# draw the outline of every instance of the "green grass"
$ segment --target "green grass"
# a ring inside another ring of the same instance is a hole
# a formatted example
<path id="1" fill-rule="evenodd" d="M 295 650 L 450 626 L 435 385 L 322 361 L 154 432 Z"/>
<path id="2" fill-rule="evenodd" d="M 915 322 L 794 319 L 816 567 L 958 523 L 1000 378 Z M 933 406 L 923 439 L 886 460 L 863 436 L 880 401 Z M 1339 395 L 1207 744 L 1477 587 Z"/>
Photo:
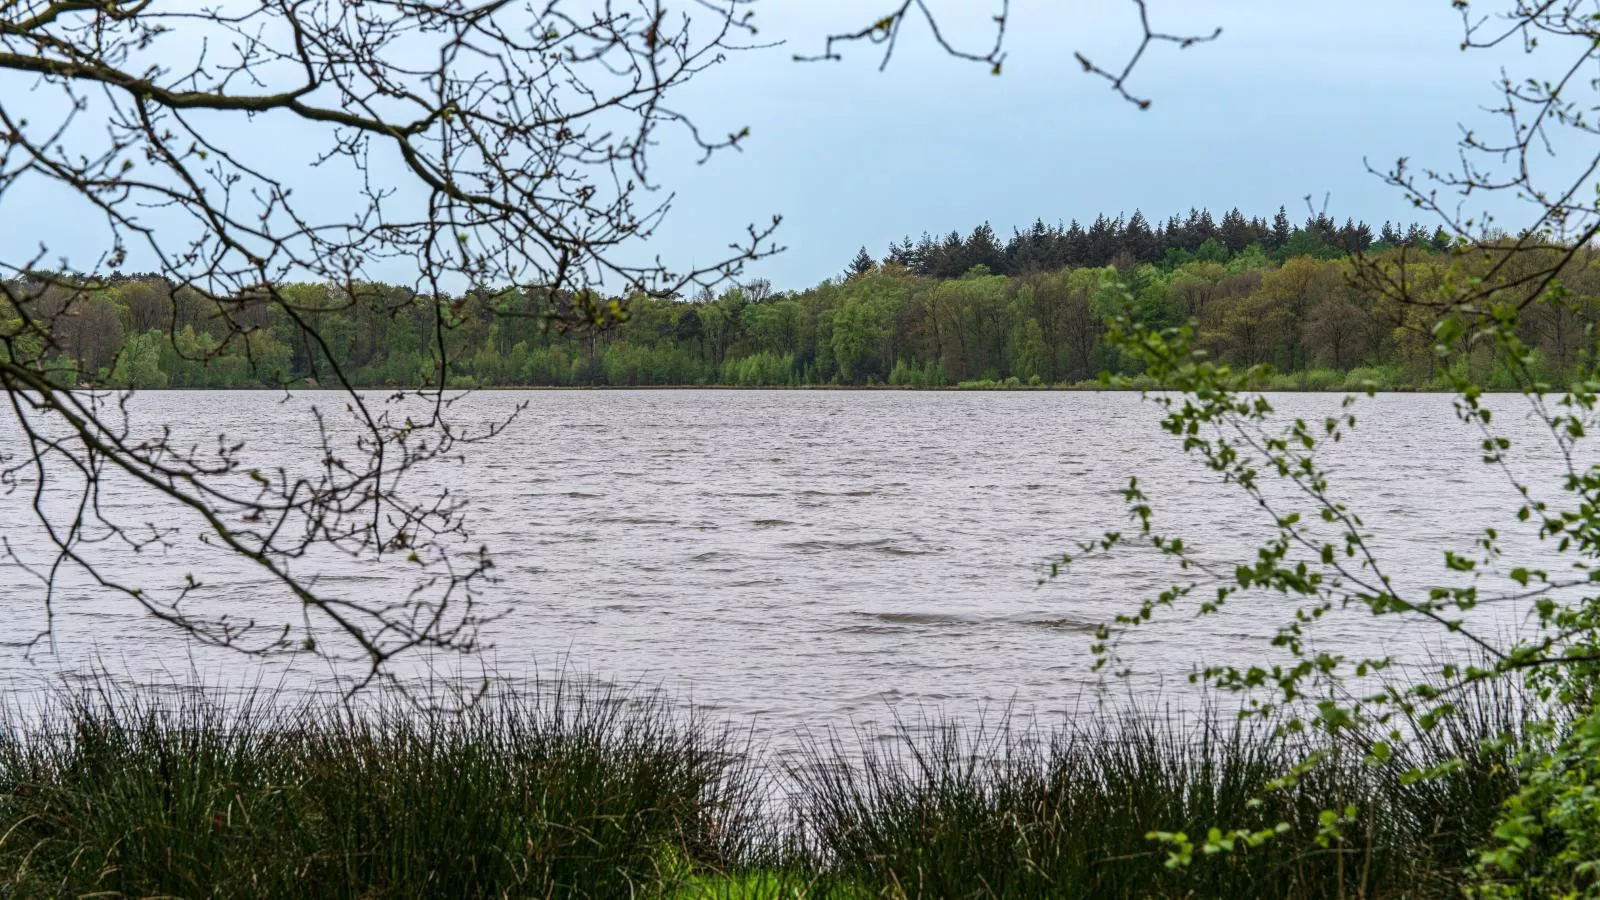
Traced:
<path id="1" fill-rule="evenodd" d="M 566 688 L 551 696 L 501 696 L 461 715 L 427 715 L 394 703 L 356 715 L 324 703 L 277 710 L 256 696 L 227 706 L 192 697 L 167 703 L 100 689 L 59 705 L 34 727 L 8 729 L 0 744 L 0 880 L 15 896 L 330 897 L 619 897 L 657 888 L 672 877 L 662 860 L 715 869 L 740 856 L 755 783 L 743 770 L 743 750 L 724 733 L 685 719 L 664 702 Z"/>
<path id="2" fill-rule="evenodd" d="M 569 686 L 492 697 L 463 715 L 431 714 L 380 703 L 357 711 L 317 702 L 285 709 L 261 695 L 220 703 L 196 693 L 162 698 L 102 686 L 56 702 L 42 718 L 14 719 L 0 734 L 0 897 L 653 897 L 673 900 L 794 898 L 1455 897 L 1515 777 L 1510 750 L 1485 750 L 1482 741 L 1522 721 L 1515 698 L 1481 691 L 1405 759 L 1378 768 L 1362 763 L 1359 742 L 1321 748 L 1330 759 L 1291 790 L 1271 791 L 1267 784 L 1313 749 L 1213 714 L 1188 726 L 1153 716 L 1090 717 L 1053 732 L 1009 720 L 975 728 L 923 722 L 890 736 L 816 742 L 784 771 L 790 804 L 780 815 L 762 801 L 774 786 L 760 759 L 729 731 L 684 714 L 664 698 Z M 1261 828 L 1282 821 L 1290 831 L 1260 848 L 1197 858 L 1189 870 L 1171 869 L 1147 832 L 1183 830 L 1199 838 L 1211 826 Z M 1351 803 L 1361 811 L 1341 842 L 1318 845 L 1317 814 Z M 1400 776 L 1405 767 L 1460 756 L 1466 764 L 1442 778 L 1414 783 Z"/>
<path id="3" fill-rule="evenodd" d="M 986 730 L 925 723 L 901 729 L 898 741 L 815 747 L 797 770 L 799 815 L 818 867 L 877 896 L 916 898 L 1369 897 L 1459 897 L 1503 799 L 1516 789 L 1511 750 L 1483 750 L 1483 740 L 1520 724 L 1520 708 L 1506 696 L 1483 690 L 1469 699 L 1463 714 L 1421 740 L 1410 758 L 1369 766 L 1359 745 L 1317 747 L 1272 739 L 1268 728 L 1207 716 L 1188 729 L 1165 718 L 1129 715 L 1092 719 L 1050 735 L 1004 723 Z M 1196 858 L 1188 869 L 1168 868 L 1165 849 L 1147 838 L 1151 831 L 1182 831 L 1199 841 L 1211 827 L 1269 829 L 1283 821 L 1290 830 L 1260 847 Z M 1319 813 L 1353 804 L 1360 813 L 1341 841 L 1325 847 L 1317 841 Z M 1329 759 L 1290 790 L 1270 790 L 1269 783 L 1315 749 L 1326 751 Z M 1404 770 L 1460 756 L 1466 765 L 1439 779 L 1411 783 Z"/>

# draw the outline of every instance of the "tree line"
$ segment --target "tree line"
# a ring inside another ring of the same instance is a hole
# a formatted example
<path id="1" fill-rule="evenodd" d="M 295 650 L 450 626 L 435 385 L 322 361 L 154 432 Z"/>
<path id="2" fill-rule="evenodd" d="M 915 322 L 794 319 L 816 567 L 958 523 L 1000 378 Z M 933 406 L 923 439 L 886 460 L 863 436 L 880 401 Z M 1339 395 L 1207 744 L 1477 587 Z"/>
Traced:
<path id="1" fill-rule="evenodd" d="M 1278 373 L 1267 386 L 1324 390 L 1375 382 L 1380 387 L 1426 387 L 1442 380 L 1426 309 L 1395 307 L 1360 285 L 1351 253 L 1397 267 L 1421 290 L 1489 266 L 1483 254 L 1416 226 L 1379 228 L 1317 215 L 1292 228 L 1281 210 L 1271 223 L 1230 210 L 1218 224 L 1202 210 L 1150 230 L 1141 215 L 1098 220 L 1089 228 L 1036 226 L 1000 246 L 987 224 L 962 237 L 894 243 L 881 261 L 863 250 L 842 275 L 801 291 L 780 292 L 758 279 L 692 298 L 619 297 L 619 321 L 610 328 L 564 331 L 536 312 L 549 302 L 515 290 L 478 289 L 424 304 L 407 288 L 379 283 L 282 285 L 301 312 L 294 321 L 277 305 L 242 296 L 219 298 L 151 276 L 117 275 L 68 288 L 59 276 L 42 282 L 29 309 L 53 312 L 54 363 L 84 385 L 225 388 L 327 383 L 334 369 L 358 387 L 411 387 L 437 376 L 437 309 L 445 310 L 443 343 L 450 387 L 544 386 L 801 385 L 998 386 L 1083 384 L 1105 371 L 1136 376 L 1139 368 L 1103 340 L 1108 321 L 1121 317 L 1158 327 L 1194 322 L 1201 347 L 1239 367 L 1267 363 Z M 1551 379 L 1565 378 L 1593 362 L 1587 330 L 1596 320 L 1597 272 L 1587 250 L 1573 258 L 1563 275 L 1568 301 L 1532 310 L 1521 326 Z M 1495 364 L 1488 349 L 1463 361 L 1493 385 Z"/>
<path id="2" fill-rule="evenodd" d="M 1170 269 L 1192 261 L 1224 262 L 1254 246 L 1279 263 L 1298 255 L 1327 260 L 1361 252 L 1376 252 L 1399 247 L 1448 249 L 1452 239 L 1439 228 L 1430 230 L 1417 223 L 1406 225 L 1385 221 L 1376 232 L 1369 224 L 1348 218 L 1341 226 L 1324 211 L 1311 214 L 1299 225 L 1292 224 L 1286 209 L 1281 206 L 1271 221 L 1261 217 L 1248 218 L 1237 208 L 1229 209 L 1218 222 L 1209 210 L 1191 208 L 1185 217 L 1175 215 L 1153 226 L 1139 209 L 1129 217 L 1100 215 L 1086 228 L 1075 219 L 1066 225 L 1047 226 L 1041 218 L 1026 231 L 1017 230 L 1002 244 L 988 222 L 978 226 L 964 237 L 956 230 L 941 239 L 925 233 L 915 242 L 909 237 L 891 244 L 885 259 L 924 277 L 955 278 L 980 264 L 996 275 L 1021 275 L 1070 268 L 1115 266 L 1121 269 L 1147 262 Z M 845 274 L 861 274 L 876 263 L 863 246 Z"/>

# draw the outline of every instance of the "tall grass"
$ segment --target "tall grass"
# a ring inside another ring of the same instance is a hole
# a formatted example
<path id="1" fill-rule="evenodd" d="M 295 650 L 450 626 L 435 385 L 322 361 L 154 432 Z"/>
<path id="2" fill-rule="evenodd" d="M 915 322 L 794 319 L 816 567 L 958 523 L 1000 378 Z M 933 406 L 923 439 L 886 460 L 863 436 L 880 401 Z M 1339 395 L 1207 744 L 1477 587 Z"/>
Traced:
<path id="1" fill-rule="evenodd" d="M 494 897 L 832 898 L 1457 897 L 1504 798 L 1517 788 L 1514 752 L 1488 739 L 1521 730 L 1525 708 L 1514 695 L 1485 689 L 1463 699 L 1462 713 L 1409 745 L 1408 755 L 1374 766 L 1359 735 L 1333 744 L 1286 741 L 1263 724 L 1207 713 L 1191 719 L 1135 714 L 1083 718 L 1054 731 L 1007 719 L 973 727 L 921 722 L 885 735 L 815 741 L 783 772 L 788 804 L 777 810 L 762 758 L 734 733 L 682 713 L 666 698 L 573 685 L 495 696 L 463 714 L 434 714 L 383 702 L 356 709 L 318 701 L 285 708 L 263 693 L 224 701 L 200 693 L 162 697 L 100 684 L 0 731 L 0 897 L 104 896 L 381 898 Z M 1260 847 L 1197 857 L 1188 869 L 1170 868 L 1151 831 L 1184 831 L 1200 841 L 1209 827 L 1270 828 L 1282 821 L 1290 830 Z M 1352 805 L 1359 811 L 1337 840 L 1319 840 L 1319 813 Z M 1292 787 L 1274 790 L 1270 782 L 1315 752 L 1323 760 Z M 1464 761 L 1436 779 L 1410 780 L 1403 771 L 1449 759 Z"/>
<path id="2" fill-rule="evenodd" d="M 666 703 L 602 691 L 559 689 L 552 695 L 500 696 L 465 713 L 424 714 L 404 705 L 382 704 L 358 712 L 319 702 L 284 710 L 257 696 L 226 704 L 195 696 L 165 702 L 102 688 L 56 703 L 39 722 L 7 729 L 0 741 L 0 881 L 17 896 L 330 897 L 623 897 L 659 890 L 678 873 L 721 866 L 744 853 L 756 794 L 740 748 L 727 734 L 684 718 Z"/>
<path id="3" fill-rule="evenodd" d="M 1419 738 L 1407 756 L 1374 766 L 1358 737 L 1325 746 L 1273 736 L 1270 726 L 1204 715 L 1190 728 L 1171 718 L 1128 713 L 1080 722 L 1050 736 L 1008 723 L 974 729 L 935 723 L 900 728 L 897 740 L 816 744 L 795 769 L 797 816 L 817 870 L 880 896 L 912 898 L 1103 898 L 1188 897 L 1367 898 L 1459 897 L 1503 800 L 1517 788 L 1511 748 L 1493 749 L 1494 736 L 1521 730 L 1522 706 L 1504 692 L 1484 689 L 1467 698 L 1462 714 Z M 1167 848 L 1148 839 L 1151 831 L 1183 831 L 1200 844 L 1211 827 L 1269 829 L 1282 822 L 1289 831 L 1261 846 L 1211 855 L 1197 852 L 1187 869 L 1166 866 Z M 1314 754 L 1322 760 L 1292 787 L 1274 790 L 1271 782 Z M 1465 763 L 1434 779 L 1416 780 L 1403 776 L 1411 767 L 1432 765 L 1457 758 Z M 1351 806 L 1358 814 L 1331 840 L 1319 816 Z"/>

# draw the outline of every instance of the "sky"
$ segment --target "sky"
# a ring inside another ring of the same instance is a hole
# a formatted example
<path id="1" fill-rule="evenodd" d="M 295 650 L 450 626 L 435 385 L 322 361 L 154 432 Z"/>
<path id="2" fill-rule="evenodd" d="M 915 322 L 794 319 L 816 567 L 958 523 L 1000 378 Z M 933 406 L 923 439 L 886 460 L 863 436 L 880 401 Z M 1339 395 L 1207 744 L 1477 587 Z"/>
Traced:
<path id="1" fill-rule="evenodd" d="M 675 203 L 648 249 L 678 270 L 719 259 L 749 225 L 784 216 L 778 240 L 788 249 L 747 272 L 794 290 L 839 274 L 861 246 L 881 257 L 892 240 L 991 223 L 1002 238 L 1040 218 L 1050 223 L 1143 211 L 1152 221 L 1199 206 L 1270 217 L 1282 204 L 1297 221 L 1313 206 L 1371 222 L 1415 218 L 1404 197 L 1365 168 L 1387 169 L 1401 155 L 1422 164 L 1451 165 L 1461 125 L 1481 125 L 1505 56 L 1460 51 L 1461 21 L 1449 0 L 1354 0 L 1317 4 L 1271 0 L 1149 0 L 1155 27 L 1184 34 L 1223 29 L 1217 41 L 1188 48 L 1154 44 L 1130 81 L 1131 90 L 1153 101 L 1143 112 L 1115 95 L 1103 80 L 1085 75 L 1072 56 L 1076 50 L 1109 67 L 1125 60 L 1141 35 L 1131 0 L 1012 0 L 1003 75 L 945 55 L 920 24 L 907 25 L 893 61 L 881 72 L 878 48 L 856 44 L 840 62 L 794 62 L 794 54 L 819 52 L 827 34 L 861 27 L 895 4 L 889 0 L 755 0 L 758 40 L 778 45 L 736 53 L 686 87 L 675 103 L 711 135 L 751 128 L 742 152 L 723 152 L 701 166 L 670 142 L 658 149 L 652 174 Z M 0 200 L 0 253 L 14 259 L 47 244 L 54 259 L 93 260 L 100 235 L 71 205 L 23 188 Z M 325 188 L 295 152 L 306 152 L 300 135 L 259 125 L 238 135 L 312 197 Z M 987 48 L 999 0 L 928 0 L 950 39 L 964 47 Z M 26 109 L 25 82 L 0 82 L 0 95 Z M 373 274 L 409 282 L 404 261 L 389 261 Z"/>
<path id="2" fill-rule="evenodd" d="M 1504 58 L 1460 51 L 1461 19 L 1447 0 L 1344 0 L 1337 4 L 1284 3 L 1280 0 L 1150 1 L 1153 26 L 1174 32 L 1224 31 L 1216 42 L 1187 48 L 1153 45 L 1129 84 L 1153 103 L 1142 112 L 1084 73 L 1072 57 L 1079 50 L 1104 66 L 1127 59 L 1140 34 L 1133 4 L 1122 0 L 1013 0 L 1005 69 L 1000 77 L 942 54 L 923 29 L 909 26 L 888 69 L 880 73 L 874 48 L 856 47 L 837 63 L 794 63 L 794 51 L 816 52 L 826 34 L 866 24 L 860 0 L 781 0 L 762 6 L 763 36 L 788 41 L 779 51 L 733 59 L 724 72 L 695 85 L 697 108 L 753 130 L 746 151 L 672 174 L 679 198 L 658 242 L 663 253 L 680 259 L 718 250 L 725 242 L 710 240 L 781 212 L 786 253 L 756 267 L 781 288 L 798 288 L 838 274 L 863 244 L 877 257 L 902 236 L 963 231 L 987 220 L 1002 237 L 1041 218 L 1050 223 L 1142 210 L 1152 221 L 1199 206 L 1269 216 L 1282 204 L 1298 222 L 1308 213 L 1305 196 L 1341 219 L 1416 219 L 1408 201 L 1365 168 L 1387 169 L 1401 156 L 1437 166 L 1452 165 L 1461 124 L 1483 123 Z M 966 46 L 985 47 L 994 2 L 934 2 Z"/>

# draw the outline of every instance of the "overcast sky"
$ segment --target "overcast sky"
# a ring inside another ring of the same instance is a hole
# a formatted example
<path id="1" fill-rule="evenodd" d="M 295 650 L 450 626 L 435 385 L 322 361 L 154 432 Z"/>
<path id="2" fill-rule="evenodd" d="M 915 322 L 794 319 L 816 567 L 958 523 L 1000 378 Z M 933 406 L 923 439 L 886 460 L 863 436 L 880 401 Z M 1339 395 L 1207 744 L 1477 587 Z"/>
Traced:
<path id="1" fill-rule="evenodd" d="M 775 0 L 760 4 L 765 35 L 791 42 L 783 51 L 742 57 L 696 86 L 697 107 L 753 128 L 748 149 L 672 178 L 680 199 L 660 243 L 670 257 L 710 253 L 722 245 L 708 240 L 778 211 L 787 252 L 759 268 L 781 287 L 802 287 L 839 272 L 862 244 L 880 257 L 892 239 L 989 223 L 1003 236 L 1040 218 L 1052 223 L 1142 209 L 1151 220 L 1196 206 L 1269 215 L 1285 204 L 1297 221 L 1305 216 L 1307 194 L 1339 218 L 1415 218 L 1404 198 L 1365 170 L 1364 158 L 1384 170 L 1403 154 L 1420 163 L 1449 166 L 1462 122 L 1483 124 L 1502 60 L 1460 50 L 1460 19 L 1447 0 L 1343 0 L 1339 3 L 1151 1 L 1153 23 L 1171 31 L 1224 31 L 1216 43 L 1184 49 L 1154 45 L 1132 80 L 1132 89 L 1154 101 L 1143 113 L 1112 94 L 1105 82 L 1085 76 L 1071 55 L 1077 49 L 1106 65 L 1124 60 L 1139 36 L 1133 5 L 1125 0 L 1014 0 L 1006 66 L 1000 78 L 939 54 L 921 28 L 909 28 L 889 70 L 880 74 L 872 48 L 858 47 L 841 64 L 787 62 L 795 49 L 817 50 L 823 36 L 864 19 L 860 0 Z M 986 18 L 998 4 L 950 0 L 951 23 L 972 47 L 984 45 Z"/>
<path id="2" fill-rule="evenodd" d="M 880 73 L 877 48 L 856 45 L 841 63 L 796 63 L 794 53 L 819 51 L 827 33 L 862 27 L 891 0 L 760 0 L 755 6 L 762 39 L 786 45 L 736 54 L 726 64 L 703 74 L 676 101 L 713 135 L 751 127 L 746 148 L 697 166 L 664 147 L 653 175 L 678 198 L 653 247 L 674 268 L 719 258 L 747 224 L 782 214 L 785 253 L 755 268 L 781 288 L 801 288 L 838 273 L 863 244 L 880 257 L 893 239 L 992 223 L 1001 237 L 1040 218 L 1052 223 L 1141 210 L 1154 221 L 1195 206 L 1267 216 L 1285 204 L 1296 219 L 1304 218 L 1308 194 L 1339 218 L 1412 218 L 1404 198 L 1365 170 L 1364 159 L 1383 169 L 1403 155 L 1433 165 L 1450 165 L 1461 122 L 1483 124 L 1502 58 L 1459 51 L 1460 21 L 1449 0 L 1350 0 L 1317 4 L 1279 0 L 1149 0 L 1154 23 L 1175 33 L 1224 29 L 1219 41 L 1183 50 L 1156 44 L 1131 80 L 1131 89 L 1154 100 L 1146 112 L 1133 108 L 1073 62 L 1076 49 L 1107 66 L 1123 62 L 1140 35 L 1130 0 L 1013 0 L 1005 73 L 998 77 L 939 52 L 921 25 L 908 26 L 889 70 Z M 78 266 L 104 251 L 92 221 L 43 195 L 14 191 L 0 210 L 0 251 L 15 257 L 45 244 Z M 952 39 L 973 49 L 987 46 L 998 0 L 931 0 Z M 292 132 L 256 125 L 246 137 L 282 167 L 299 142 Z M 297 187 L 316 196 L 316 173 L 292 162 L 285 168 L 306 173 Z M 373 274 L 409 282 L 403 260 Z"/>

